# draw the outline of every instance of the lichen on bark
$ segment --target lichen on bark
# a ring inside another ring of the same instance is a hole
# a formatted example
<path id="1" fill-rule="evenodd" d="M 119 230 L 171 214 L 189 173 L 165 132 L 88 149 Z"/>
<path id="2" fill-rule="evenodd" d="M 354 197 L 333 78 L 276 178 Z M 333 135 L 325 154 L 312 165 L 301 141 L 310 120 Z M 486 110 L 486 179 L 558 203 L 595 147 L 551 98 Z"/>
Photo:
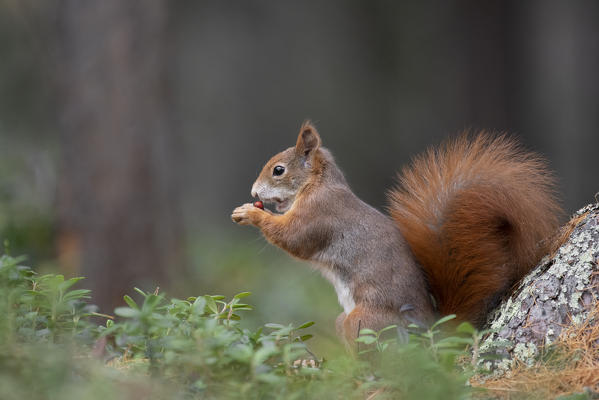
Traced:
<path id="1" fill-rule="evenodd" d="M 599 203 L 585 206 L 575 214 L 572 220 L 576 224 L 566 241 L 550 256 L 546 256 L 537 267 L 524 278 L 512 295 L 501 303 L 488 319 L 487 326 L 494 331 L 484 339 L 480 349 L 481 353 L 490 352 L 502 355 L 504 360 L 496 362 L 485 362 L 485 366 L 499 374 L 508 371 L 515 359 L 531 366 L 537 357 L 558 338 L 564 327 L 573 324 L 579 324 L 587 319 L 591 306 L 595 304 L 599 298 Z"/>

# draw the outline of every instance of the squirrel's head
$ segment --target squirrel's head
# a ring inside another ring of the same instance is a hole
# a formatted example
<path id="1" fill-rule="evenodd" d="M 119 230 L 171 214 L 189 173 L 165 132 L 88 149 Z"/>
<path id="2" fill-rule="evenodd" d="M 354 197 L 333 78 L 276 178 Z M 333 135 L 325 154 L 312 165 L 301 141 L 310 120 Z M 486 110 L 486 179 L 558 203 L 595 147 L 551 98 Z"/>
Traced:
<path id="1" fill-rule="evenodd" d="M 251 196 L 259 198 L 262 202 L 275 204 L 276 211 L 283 213 L 290 209 L 297 195 L 315 173 L 319 163 L 315 162 L 315 158 L 319 150 L 321 142 L 320 136 L 314 126 L 309 121 L 302 124 L 295 147 L 291 147 L 273 156 L 266 164 L 252 187 Z"/>

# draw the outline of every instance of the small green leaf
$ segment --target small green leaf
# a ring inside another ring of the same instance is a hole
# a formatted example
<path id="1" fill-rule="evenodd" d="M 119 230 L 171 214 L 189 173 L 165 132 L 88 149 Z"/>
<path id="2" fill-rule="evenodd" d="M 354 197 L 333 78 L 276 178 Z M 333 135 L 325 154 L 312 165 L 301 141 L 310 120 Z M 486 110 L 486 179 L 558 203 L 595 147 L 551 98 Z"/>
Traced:
<path id="1" fill-rule="evenodd" d="M 206 301 L 206 305 L 210 311 L 214 314 L 218 313 L 218 309 L 215 301 L 212 296 L 207 295 L 207 296 L 204 297 Z"/>
<path id="2" fill-rule="evenodd" d="M 449 321 L 456 318 L 456 316 L 455 314 L 451 314 L 446 316 L 445 316 L 437 321 L 431 326 L 431 330 L 432 330 L 436 327 Z"/>
<path id="3" fill-rule="evenodd" d="M 200 296 L 200 297 L 195 298 L 193 302 L 192 307 L 195 313 L 202 314 L 204 313 L 207 302 L 205 298 Z"/>
<path id="4" fill-rule="evenodd" d="M 122 317 L 129 318 L 133 318 L 139 316 L 140 312 L 139 311 L 129 307 L 117 307 L 114 311 L 115 314 Z"/>
<path id="5" fill-rule="evenodd" d="M 244 304 L 240 303 L 232 306 L 233 309 L 238 310 L 253 310 L 253 307 L 247 304 Z"/>
<path id="6" fill-rule="evenodd" d="M 285 327 L 284 325 L 273 323 L 268 323 L 264 325 L 265 327 L 273 329 L 280 329 Z"/>
<path id="7" fill-rule="evenodd" d="M 298 331 L 300 329 L 304 329 L 312 326 L 316 323 L 313 321 L 308 321 L 297 327 Z"/>
<path id="8" fill-rule="evenodd" d="M 62 290 L 62 291 L 66 290 L 70 287 L 77 283 L 79 281 L 85 278 L 81 277 L 75 277 L 77 278 L 72 278 L 62 282 L 58 285 L 58 290 Z"/>
<path id="9" fill-rule="evenodd" d="M 284 380 L 284 378 L 277 375 L 273 373 L 265 373 L 257 375 L 256 379 L 260 381 L 265 383 L 274 385 L 277 384 L 281 384 Z"/>
<path id="10" fill-rule="evenodd" d="M 147 309 L 153 309 L 157 306 L 159 305 L 163 298 L 163 296 L 161 295 L 148 294 L 146 297 L 143 305 L 142 308 Z"/>
<path id="11" fill-rule="evenodd" d="M 377 341 L 376 337 L 368 335 L 369 336 L 361 336 L 355 339 L 356 342 L 358 342 L 366 344 L 372 344 L 376 342 Z"/>
<path id="12" fill-rule="evenodd" d="M 139 307 L 136 303 L 130 296 L 126 295 L 123 296 L 124 300 L 129 306 L 130 307 L 137 310 L 139 309 Z"/>
<path id="13" fill-rule="evenodd" d="M 76 290 L 68 291 L 63 297 L 63 301 L 68 301 L 78 299 L 87 299 L 92 298 L 88 295 L 92 292 L 88 289 L 78 289 Z"/>
<path id="14" fill-rule="evenodd" d="M 100 313 L 94 312 L 92 312 L 88 315 L 99 317 L 105 318 L 109 320 L 113 319 L 113 317 L 107 314 Z"/>
<path id="15" fill-rule="evenodd" d="M 236 294 L 234 297 L 234 299 L 240 299 L 251 295 L 251 292 L 243 292 Z"/>
<path id="16" fill-rule="evenodd" d="M 397 325 L 391 325 L 389 326 L 388 326 L 384 328 L 379 331 L 379 335 L 384 332 L 389 330 L 397 328 Z"/>
<path id="17" fill-rule="evenodd" d="M 468 322 L 462 322 L 461 325 L 460 323 L 456 329 L 456 332 L 461 333 L 472 334 L 475 332 L 475 328 Z"/>

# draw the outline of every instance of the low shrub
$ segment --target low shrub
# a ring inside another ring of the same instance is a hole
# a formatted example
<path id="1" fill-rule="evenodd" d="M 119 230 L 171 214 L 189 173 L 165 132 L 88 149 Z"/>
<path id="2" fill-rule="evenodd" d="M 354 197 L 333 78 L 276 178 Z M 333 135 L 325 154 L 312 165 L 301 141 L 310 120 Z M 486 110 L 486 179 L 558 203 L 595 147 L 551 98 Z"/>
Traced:
<path id="1" fill-rule="evenodd" d="M 114 310 L 114 316 L 101 314 L 89 302 L 91 294 L 89 290 L 75 288 L 82 278 L 65 279 L 62 275 L 38 275 L 22 264 L 24 259 L 5 255 L 0 258 L 0 356 L 0 385 L 5 399 L 36 398 L 64 399 L 77 398 L 211 398 L 302 399 L 308 398 L 387 399 L 467 399 L 473 394 L 468 382 L 473 373 L 472 351 L 481 335 L 468 324 L 459 325 L 454 335 L 441 334 L 440 327 L 453 317 L 446 317 L 425 331 L 412 326 L 409 334 L 392 326 L 378 332 L 364 329 L 358 341 L 362 349 L 359 358 L 347 356 L 329 360 L 325 356 L 313 354 L 306 343 L 313 337 L 309 332 L 312 322 L 295 325 L 268 323 L 256 330 L 249 329 L 243 325 L 243 314 L 253 310 L 246 300 L 250 293 L 242 292 L 230 299 L 214 295 L 206 295 L 182 299 L 170 298 L 158 291 L 150 293 L 135 289 L 142 297 L 138 303 L 129 296 L 124 296 L 124 305 Z"/>

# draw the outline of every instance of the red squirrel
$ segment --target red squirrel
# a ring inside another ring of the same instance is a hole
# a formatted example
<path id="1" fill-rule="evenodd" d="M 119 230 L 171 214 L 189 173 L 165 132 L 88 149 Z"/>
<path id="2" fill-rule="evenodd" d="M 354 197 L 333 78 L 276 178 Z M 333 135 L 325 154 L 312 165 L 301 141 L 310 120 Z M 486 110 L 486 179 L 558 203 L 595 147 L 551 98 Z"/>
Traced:
<path id="1" fill-rule="evenodd" d="M 406 327 L 410 322 L 431 323 L 438 315 L 456 314 L 458 320 L 471 322 L 480 328 L 493 307 L 549 250 L 549 239 L 557 229 L 560 210 L 555 194 L 555 180 L 542 159 L 533 153 L 524 151 L 514 139 L 483 133 L 473 136 L 463 135 L 417 157 L 399 173 L 398 186 L 388 193 L 390 218 L 362 201 L 352 192 L 329 150 L 321 146 L 321 136 L 310 122 L 305 122 L 301 127 L 295 146 L 278 153 L 267 162 L 251 189 L 251 195 L 266 204 L 274 204 L 277 214 L 249 203 L 236 208 L 231 217 L 235 223 L 258 227 L 268 241 L 298 258 L 312 262 L 334 286 L 343 311 L 336 319 L 337 334 L 348 343 L 353 343 L 360 329 L 368 328 L 378 330 L 392 324 Z"/>

